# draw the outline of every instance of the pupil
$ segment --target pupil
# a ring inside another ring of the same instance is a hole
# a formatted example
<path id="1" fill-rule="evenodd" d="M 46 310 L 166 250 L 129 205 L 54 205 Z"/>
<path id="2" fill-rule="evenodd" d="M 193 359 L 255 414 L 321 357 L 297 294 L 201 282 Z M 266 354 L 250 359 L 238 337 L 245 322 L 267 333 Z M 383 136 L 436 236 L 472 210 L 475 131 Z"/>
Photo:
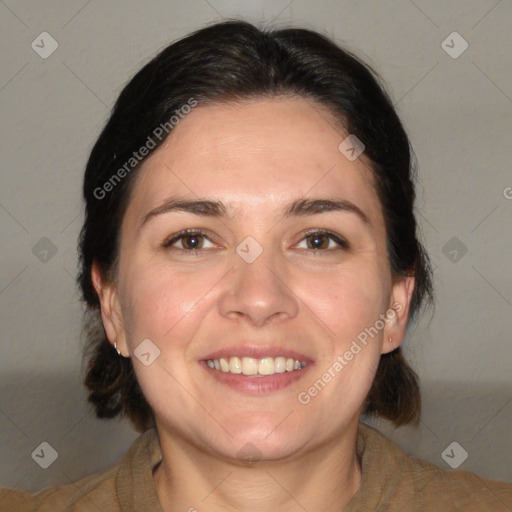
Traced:
<path id="1" fill-rule="evenodd" d="M 313 236 L 312 241 L 313 247 L 316 248 L 321 247 L 322 245 L 322 235 L 315 235 L 317 236 Z"/>
<path id="2" fill-rule="evenodd" d="M 196 235 L 189 235 L 187 238 L 187 246 L 188 246 L 192 248 L 196 248 L 199 243 L 198 236 Z M 192 243 L 189 241 L 192 240 Z"/>

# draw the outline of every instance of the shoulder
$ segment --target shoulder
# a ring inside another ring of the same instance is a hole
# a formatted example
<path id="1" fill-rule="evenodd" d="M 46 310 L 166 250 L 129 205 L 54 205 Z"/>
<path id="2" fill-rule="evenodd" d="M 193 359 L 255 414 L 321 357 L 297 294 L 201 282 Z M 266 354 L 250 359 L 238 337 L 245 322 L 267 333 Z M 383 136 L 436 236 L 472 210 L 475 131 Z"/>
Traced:
<path id="1" fill-rule="evenodd" d="M 380 496 L 377 506 L 390 505 L 389 511 L 403 509 L 416 510 L 432 510 L 478 512 L 490 510 L 507 512 L 512 510 L 512 484 L 484 479 L 473 473 L 461 470 L 448 471 L 426 461 L 408 455 L 394 442 L 372 427 L 361 422 L 360 431 L 364 446 L 363 463 L 363 482 L 361 488 L 365 493 L 376 492 Z"/>
<path id="2" fill-rule="evenodd" d="M 131 510 L 134 500 L 141 499 L 151 502 L 155 497 L 151 492 L 152 479 L 147 477 L 151 475 L 152 466 L 158 459 L 160 453 L 156 431 L 152 429 L 140 436 L 131 446 L 121 461 L 105 470 L 68 485 L 57 486 L 42 490 L 36 494 L 14 489 L 0 488 L 0 510 L 12 512 L 78 512 L 101 511 L 117 512 L 125 509 L 127 505 Z"/>
<path id="3" fill-rule="evenodd" d="M 24 491 L 13 489 L 0 488 L 0 510 L 5 510 L 11 512 L 35 512 L 78 511 L 82 512 L 101 509 L 116 511 L 121 509 L 116 507 L 115 477 L 120 464 L 116 464 L 105 471 L 92 475 L 72 484 L 52 487 L 34 494 Z"/>
<path id="4" fill-rule="evenodd" d="M 24 512 L 33 510 L 33 497 L 30 493 L 14 489 L 0 487 L 0 510 L 3 510 L 13 512 Z"/>

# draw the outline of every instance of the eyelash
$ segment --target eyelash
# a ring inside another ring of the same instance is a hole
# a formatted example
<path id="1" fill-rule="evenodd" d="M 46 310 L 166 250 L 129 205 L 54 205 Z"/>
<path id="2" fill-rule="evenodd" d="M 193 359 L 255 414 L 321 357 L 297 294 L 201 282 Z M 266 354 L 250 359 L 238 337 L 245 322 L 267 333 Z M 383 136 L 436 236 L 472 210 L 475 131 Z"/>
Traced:
<path id="1" fill-rule="evenodd" d="M 182 251 L 189 253 L 196 254 L 207 249 L 191 249 L 173 248 L 172 245 L 178 241 L 188 236 L 195 236 L 200 235 L 204 237 L 208 240 L 213 243 L 209 237 L 200 230 L 188 229 L 177 233 L 163 243 L 162 246 L 167 249 L 172 249 Z M 338 249 L 350 250 L 350 245 L 345 239 L 334 233 L 324 229 L 314 229 L 316 230 L 311 230 L 304 234 L 304 235 L 300 242 L 314 235 L 321 236 L 326 236 L 335 242 L 339 246 Z M 307 250 L 315 253 L 322 252 L 330 252 L 334 249 L 312 249 L 308 248 Z"/>

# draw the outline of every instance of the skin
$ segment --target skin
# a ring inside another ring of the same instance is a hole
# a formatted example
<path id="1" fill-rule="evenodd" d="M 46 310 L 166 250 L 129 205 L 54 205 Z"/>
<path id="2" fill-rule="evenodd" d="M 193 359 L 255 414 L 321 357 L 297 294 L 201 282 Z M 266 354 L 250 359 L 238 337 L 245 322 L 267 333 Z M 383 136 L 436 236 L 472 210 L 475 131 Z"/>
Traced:
<path id="1" fill-rule="evenodd" d="M 363 403 L 372 383 L 380 355 L 396 348 L 403 340 L 414 281 L 412 276 L 393 281 L 387 257 L 385 223 L 373 184 L 373 175 L 364 154 L 351 163 L 337 148 L 347 134 L 339 132 L 328 112 L 310 100 L 283 97 L 195 107 L 177 126 L 165 143 L 143 163 L 122 223 L 117 282 L 106 282 L 94 264 L 91 277 L 101 300 L 103 322 L 109 340 L 116 343 L 123 356 L 132 358 L 137 377 L 155 416 L 164 461 L 154 469 L 154 481 L 164 511 L 192 509 L 262 511 L 342 510 L 360 487 L 361 469 L 356 452 L 357 427 Z M 256 397 L 218 383 L 199 363 L 208 353 L 249 340 L 304 352 L 314 362 L 306 376 L 284 389 Z M 298 393 L 306 391 L 346 351 L 359 334 L 395 305 L 396 315 L 306 406 L 298 402 Z M 224 201 L 229 215 L 223 219 L 176 211 L 154 215 L 140 228 L 144 216 L 175 194 L 188 199 L 206 198 Z M 367 224 L 351 211 L 330 211 L 308 216 L 281 218 L 283 204 L 302 198 L 342 198 L 355 204 L 370 218 Z M 186 228 L 199 228 L 208 237 L 199 241 L 202 249 L 191 255 L 189 237 L 166 249 L 161 245 L 174 234 Z M 134 349 L 147 337 L 160 349 L 160 356 L 147 367 L 134 356 Z M 252 263 L 245 262 L 235 249 L 249 235 L 263 247 L 263 253 Z M 324 228 L 349 241 L 346 250 L 324 235 L 321 249 L 314 249 L 307 231 Z M 261 460 L 249 468 L 236 454 L 249 442 L 257 448 Z"/>

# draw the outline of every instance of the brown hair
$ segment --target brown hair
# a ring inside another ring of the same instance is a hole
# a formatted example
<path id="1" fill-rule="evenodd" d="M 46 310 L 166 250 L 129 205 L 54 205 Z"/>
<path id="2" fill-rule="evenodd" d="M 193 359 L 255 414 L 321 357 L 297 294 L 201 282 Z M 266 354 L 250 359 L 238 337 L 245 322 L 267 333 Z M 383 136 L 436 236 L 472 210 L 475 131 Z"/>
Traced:
<path id="1" fill-rule="evenodd" d="M 414 271 L 415 285 L 410 307 L 408 322 L 412 321 L 425 304 L 433 305 L 432 272 L 428 257 L 419 239 L 414 211 L 415 191 L 414 187 L 415 171 L 408 137 L 378 76 L 368 65 L 324 36 L 311 30 L 299 28 L 261 30 L 244 21 L 226 21 L 210 25 L 168 46 L 138 72 L 123 89 L 107 123 L 91 151 L 84 176 L 83 193 L 86 205 L 85 218 L 79 241 L 80 265 L 79 283 L 88 311 L 85 317 L 85 331 L 88 341 L 85 356 L 88 362 L 85 383 L 98 417 L 128 416 L 139 431 L 143 431 L 154 423 L 152 412 L 135 377 L 131 359 L 119 357 L 107 339 L 99 315 L 100 302 L 92 284 L 91 267 L 96 261 L 105 279 L 115 271 L 121 223 L 140 164 L 123 173 L 123 178 L 112 182 L 114 175 L 120 177 L 119 170 L 159 127 L 163 125 L 192 98 L 199 103 L 285 95 L 300 96 L 314 100 L 328 108 L 344 128 L 363 142 L 366 156 L 370 161 L 386 225 L 387 247 L 392 274 L 395 279 Z M 380 416 L 400 425 L 419 421 L 421 409 L 418 377 L 405 360 L 400 347 L 381 357 L 374 381 L 363 408 L 363 414 Z M 166 139 L 153 137 L 155 144 L 145 159 Z"/>

